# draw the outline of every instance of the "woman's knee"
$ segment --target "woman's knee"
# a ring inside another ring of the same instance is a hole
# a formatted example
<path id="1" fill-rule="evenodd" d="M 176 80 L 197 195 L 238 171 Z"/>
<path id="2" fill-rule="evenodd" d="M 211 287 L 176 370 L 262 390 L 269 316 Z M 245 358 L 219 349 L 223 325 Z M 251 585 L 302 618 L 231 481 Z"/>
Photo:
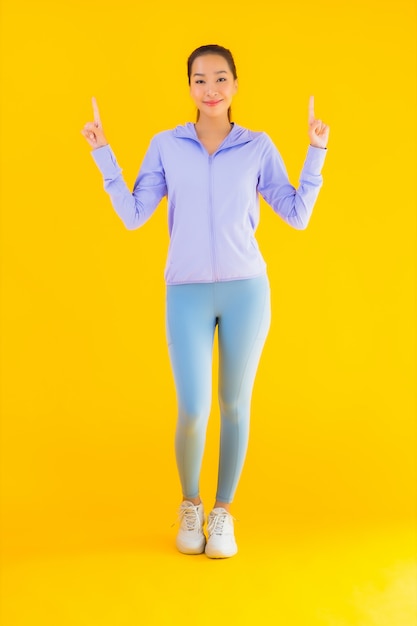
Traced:
<path id="1" fill-rule="evenodd" d="M 222 419 L 226 420 L 230 423 L 236 424 L 248 418 L 250 411 L 250 397 L 243 398 L 238 396 L 232 397 L 226 397 L 221 395 L 219 398 L 219 405 Z"/>
<path id="2" fill-rule="evenodd" d="M 209 417 L 210 407 L 197 402 L 182 404 L 179 408 L 179 424 L 181 428 L 186 430 L 188 434 L 193 434 L 206 426 Z"/>

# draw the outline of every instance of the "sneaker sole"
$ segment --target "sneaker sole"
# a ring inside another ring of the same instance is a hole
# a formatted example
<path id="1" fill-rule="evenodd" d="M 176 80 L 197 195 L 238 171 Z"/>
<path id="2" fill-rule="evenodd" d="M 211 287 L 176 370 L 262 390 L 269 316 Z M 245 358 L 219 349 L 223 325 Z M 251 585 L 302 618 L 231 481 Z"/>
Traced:
<path id="1" fill-rule="evenodd" d="M 187 546 L 182 544 L 178 542 L 176 542 L 176 546 L 179 552 L 183 554 L 190 555 L 194 555 L 203 554 L 205 551 L 206 542 L 204 541 L 205 542 L 201 545 L 193 547 Z"/>
<path id="2" fill-rule="evenodd" d="M 207 551 L 207 545 L 206 548 L 205 553 L 208 558 L 214 559 L 218 559 L 229 558 L 237 554 L 238 550 L 237 548 L 227 553 L 222 552 L 219 550 L 212 550 L 208 549 Z"/>

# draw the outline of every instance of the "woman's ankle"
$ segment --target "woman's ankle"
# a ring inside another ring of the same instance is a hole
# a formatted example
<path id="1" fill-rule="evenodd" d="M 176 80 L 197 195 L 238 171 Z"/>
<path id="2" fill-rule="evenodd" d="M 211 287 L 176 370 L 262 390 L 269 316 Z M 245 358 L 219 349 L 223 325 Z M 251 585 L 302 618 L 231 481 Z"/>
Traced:
<path id="1" fill-rule="evenodd" d="M 216 501 L 213 508 L 223 508 L 228 512 L 230 513 L 231 505 L 231 503 L 227 503 L 219 501 Z"/>
<path id="2" fill-rule="evenodd" d="M 201 500 L 200 496 L 195 497 L 197 498 L 193 498 L 183 497 L 183 502 L 186 501 L 191 502 L 193 505 L 198 506 L 200 503 L 201 505 Z"/>

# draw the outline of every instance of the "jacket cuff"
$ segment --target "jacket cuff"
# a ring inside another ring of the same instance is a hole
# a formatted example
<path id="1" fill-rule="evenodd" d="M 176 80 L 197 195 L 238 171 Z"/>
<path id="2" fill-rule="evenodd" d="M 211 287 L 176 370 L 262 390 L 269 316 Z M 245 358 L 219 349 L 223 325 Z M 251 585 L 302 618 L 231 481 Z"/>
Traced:
<path id="1" fill-rule="evenodd" d="M 310 145 L 308 149 L 307 155 L 304 168 L 306 170 L 310 173 L 314 175 L 320 175 L 327 153 L 327 149 L 318 148 Z"/>
<path id="2" fill-rule="evenodd" d="M 105 178 L 115 178 L 121 171 L 121 169 L 117 162 L 116 158 L 109 144 L 95 149 L 90 153 L 97 166 Z"/>

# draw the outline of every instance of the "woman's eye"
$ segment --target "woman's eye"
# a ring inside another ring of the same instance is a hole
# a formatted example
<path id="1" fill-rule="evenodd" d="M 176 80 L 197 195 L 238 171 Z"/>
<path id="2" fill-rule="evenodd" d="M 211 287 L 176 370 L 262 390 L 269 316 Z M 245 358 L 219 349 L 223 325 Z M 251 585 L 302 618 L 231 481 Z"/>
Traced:
<path id="1" fill-rule="evenodd" d="M 202 84 L 204 81 L 200 79 L 198 79 L 197 81 L 196 79 L 196 84 Z"/>
<path id="2" fill-rule="evenodd" d="M 218 79 L 221 83 L 222 82 L 226 81 L 226 78 L 225 77 L 221 77 Z"/>

